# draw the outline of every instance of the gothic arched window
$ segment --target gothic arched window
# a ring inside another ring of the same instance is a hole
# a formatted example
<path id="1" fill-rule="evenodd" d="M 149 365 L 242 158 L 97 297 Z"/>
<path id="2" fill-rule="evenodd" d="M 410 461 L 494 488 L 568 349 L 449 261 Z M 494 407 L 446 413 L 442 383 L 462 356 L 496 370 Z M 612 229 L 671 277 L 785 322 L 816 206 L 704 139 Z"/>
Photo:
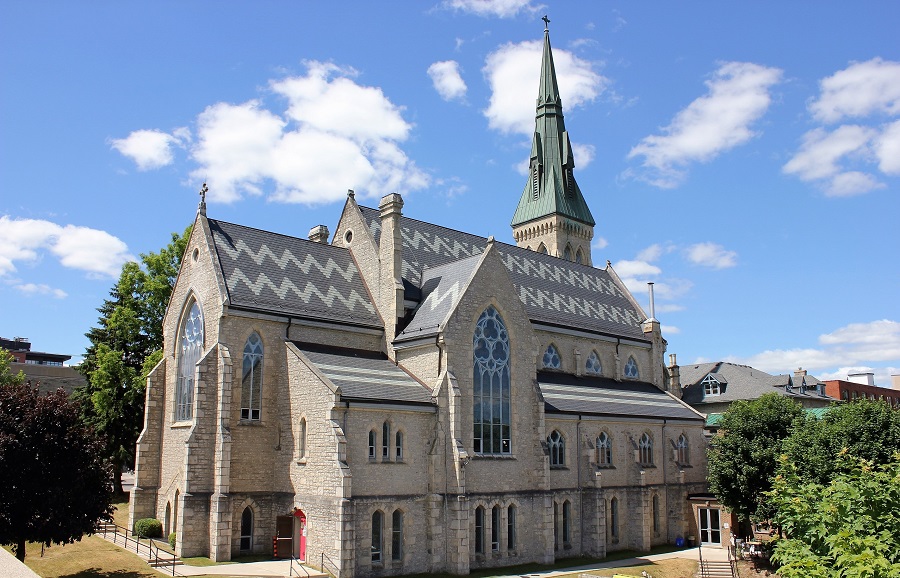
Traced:
<path id="1" fill-rule="evenodd" d="M 633 356 L 629 356 L 624 369 L 624 374 L 626 378 L 637 379 L 639 378 L 639 372 L 637 364 Z"/>
<path id="2" fill-rule="evenodd" d="M 248 506 L 243 510 L 241 518 L 240 529 L 240 545 L 239 547 L 241 551 L 250 551 L 252 546 L 253 522 L 253 516 L 251 508 Z"/>
<path id="3" fill-rule="evenodd" d="M 613 539 L 617 539 L 619 535 L 619 523 L 618 500 L 615 496 L 610 501 L 610 534 Z"/>
<path id="4" fill-rule="evenodd" d="M 542 243 L 541 243 L 538 248 L 538 252 L 542 254 L 548 254 L 548 250 L 544 244 Z"/>
<path id="5" fill-rule="evenodd" d="M 565 466 L 565 441 L 564 439 L 558 430 L 554 430 L 547 439 L 550 453 L 550 466 Z"/>
<path id="6" fill-rule="evenodd" d="M 640 437 L 639 448 L 639 460 L 642 465 L 653 465 L 653 444 L 652 439 L 649 434 L 645 433 Z"/>
<path id="7" fill-rule="evenodd" d="M 568 261 L 572 261 L 573 260 L 572 255 L 572 251 L 571 246 L 567 244 L 564 250 L 564 256 L 563 254 L 564 259 Z"/>
<path id="8" fill-rule="evenodd" d="M 254 332 L 247 339 L 243 353 L 241 412 L 241 419 L 259 420 L 260 416 L 263 356 L 263 344 L 258 334 Z"/>
<path id="9" fill-rule="evenodd" d="M 473 341 L 473 416 L 474 432 L 473 445 L 475 453 L 490 454 L 511 454 L 510 408 L 510 347 L 508 333 L 502 318 L 494 307 L 490 305 L 477 320 Z"/>
<path id="10" fill-rule="evenodd" d="M 601 363 L 598 355 L 596 351 L 592 351 L 587 359 L 585 363 L 585 372 L 589 374 L 596 375 L 601 375 L 602 371 Z"/>
<path id="11" fill-rule="evenodd" d="M 203 349 L 204 331 L 202 311 L 198 303 L 194 301 L 183 321 L 179 339 L 179 359 L 175 398 L 175 421 L 191 420 L 193 416 L 193 399 L 195 370 Z"/>
<path id="12" fill-rule="evenodd" d="M 379 564 L 383 562 L 384 534 L 384 515 L 380 510 L 374 512 L 372 516 L 371 539 L 371 561 Z"/>
<path id="13" fill-rule="evenodd" d="M 585 263 L 584 254 L 581 248 L 579 248 L 576 253 L 575 260 L 575 262 L 579 264 L 583 264 Z"/>
<path id="14" fill-rule="evenodd" d="M 601 432 L 596 441 L 597 453 L 597 463 L 601 466 L 608 466 L 612 465 L 612 461 L 611 440 L 609 436 L 606 432 Z"/>
<path id="15" fill-rule="evenodd" d="M 687 464 L 689 461 L 689 450 L 688 441 L 685 435 L 681 434 L 678 439 L 676 444 L 677 462 L 680 464 Z"/>
<path id="16" fill-rule="evenodd" d="M 550 369 L 559 369 L 561 365 L 561 358 L 556 347 L 552 344 L 548 346 L 548 347 L 543 356 L 542 363 L 542 367 Z"/>

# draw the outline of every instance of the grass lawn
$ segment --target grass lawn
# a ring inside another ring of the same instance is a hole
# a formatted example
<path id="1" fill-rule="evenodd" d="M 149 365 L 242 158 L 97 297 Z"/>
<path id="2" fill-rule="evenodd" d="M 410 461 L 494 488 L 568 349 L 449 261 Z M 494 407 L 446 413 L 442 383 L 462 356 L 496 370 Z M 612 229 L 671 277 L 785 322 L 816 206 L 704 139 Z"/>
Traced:
<path id="1" fill-rule="evenodd" d="M 41 558 L 41 544 L 27 543 L 25 564 L 43 578 L 159 578 L 162 574 L 152 569 L 141 559 L 96 536 L 90 536 L 72 544 L 62 545 L 53 545 L 45 550 Z"/>
<path id="2" fill-rule="evenodd" d="M 646 571 L 653 578 L 694 578 L 698 570 L 698 563 L 694 560 L 674 558 L 632 566 L 626 566 L 583 571 L 565 575 L 566 578 L 576 578 L 587 575 L 602 577 L 610 577 L 617 574 L 640 577 L 642 571 Z"/>

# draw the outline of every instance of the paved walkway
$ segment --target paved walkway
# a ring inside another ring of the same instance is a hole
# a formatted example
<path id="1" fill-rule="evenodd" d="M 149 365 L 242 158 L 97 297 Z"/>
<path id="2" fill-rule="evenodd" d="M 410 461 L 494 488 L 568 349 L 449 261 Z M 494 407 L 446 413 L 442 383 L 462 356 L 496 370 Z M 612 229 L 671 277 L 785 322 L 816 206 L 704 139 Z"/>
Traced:
<path id="1" fill-rule="evenodd" d="M 249 577 L 289 577 L 290 561 L 283 560 L 260 562 L 228 564 L 213 566 L 193 566 L 181 565 L 176 568 L 176 575 L 193 576 L 209 574 L 220 576 Z M 607 568 L 615 568 L 652 563 L 663 559 L 679 558 L 699 560 L 700 551 L 699 547 L 673 552 L 597 563 L 575 567 L 523 574 L 508 575 L 512 578 L 520 577 L 535 578 L 553 578 L 561 575 Z M 705 560 L 727 560 L 727 550 L 720 548 L 703 548 L 702 553 Z M 307 567 L 310 576 L 315 577 L 324 575 L 313 569 Z M 301 569 L 300 576 L 306 578 Z M 298 571 L 295 564 L 295 576 Z"/>

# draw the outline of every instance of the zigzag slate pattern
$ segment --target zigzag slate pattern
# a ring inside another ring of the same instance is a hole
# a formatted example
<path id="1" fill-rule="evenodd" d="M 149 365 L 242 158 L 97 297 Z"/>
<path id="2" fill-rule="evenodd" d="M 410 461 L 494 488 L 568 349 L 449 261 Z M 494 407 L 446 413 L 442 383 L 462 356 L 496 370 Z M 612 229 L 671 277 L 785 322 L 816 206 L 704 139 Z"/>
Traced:
<path id="1" fill-rule="evenodd" d="M 530 318 L 536 321 L 645 341 L 641 326 L 643 318 L 605 270 L 578 264 L 497 241 L 496 246 Z M 485 238 L 401 216 L 401 230 L 403 241 L 403 278 L 424 291 L 429 270 L 466 258 L 479 255 L 484 252 L 487 242 Z M 378 209 L 359 207 L 377 243 L 380 242 L 380 219 Z M 412 323 L 421 330 L 427 324 L 414 319 Z"/>
<path id="2" fill-rule="evenodd" d="M 209 224 L 218 258 L 232 307 L 326 321 L 335 321 L 371 327 L 381 327 L 381 322 L 356 266 L 346 249 L 210 219 Z"/>

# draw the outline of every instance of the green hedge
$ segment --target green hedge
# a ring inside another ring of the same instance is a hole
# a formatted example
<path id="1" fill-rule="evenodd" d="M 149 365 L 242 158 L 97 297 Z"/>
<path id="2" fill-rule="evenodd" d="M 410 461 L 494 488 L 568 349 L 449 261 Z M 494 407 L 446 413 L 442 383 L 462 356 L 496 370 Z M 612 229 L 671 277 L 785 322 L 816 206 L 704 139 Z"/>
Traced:
<path id="1" fill-rule="evenodd" d="M 133 532 L 142 537 L 157 538 L 162 536 L 162 525 L 159 520 L 152 518 L 146 518 L 135 521 Z"/>
<path id="2" fill-rule="evenodd" d="M 174 549 L 176 545 L 176 534 L 177 533 L 173 532 L 168 535 L 168 541 L 171 547 Z"/>

